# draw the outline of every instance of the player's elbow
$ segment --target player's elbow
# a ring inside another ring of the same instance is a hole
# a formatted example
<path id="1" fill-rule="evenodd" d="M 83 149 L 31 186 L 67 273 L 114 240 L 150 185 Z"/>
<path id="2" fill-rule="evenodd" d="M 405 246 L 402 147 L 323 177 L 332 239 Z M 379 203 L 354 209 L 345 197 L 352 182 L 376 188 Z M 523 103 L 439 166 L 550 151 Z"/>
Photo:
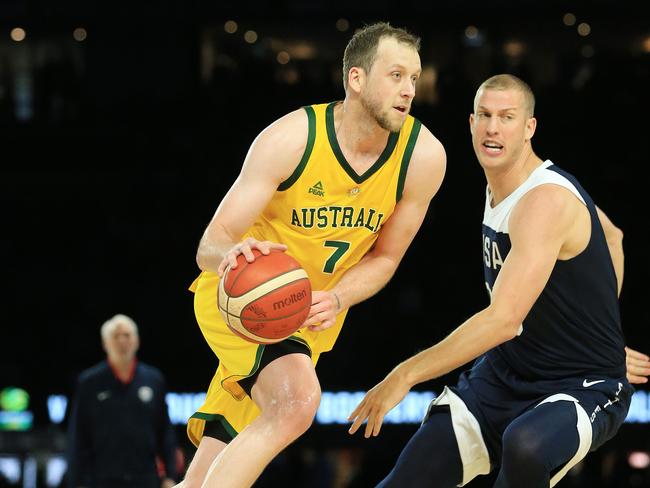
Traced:
<path id="1" fill-rule="evenodd" d="M 197 265 L 201 271 L 208 271 L 208 266 L 206 257 L 200 248 L 199 249 L 196 254 L 196 261 Z"/>
<path id="2" fill-rule="evenodd" d="M 495 331 L 495 335 L 499 338 L 499 343 L 504 343 L 518 336 L 521 330 L 522 318 L 512 307 L 499 307 L 491 306 L 488 307 L 489 315 L 489 319 L 492 324 Z"/>
<path id="3" fill-rule="evenodd" d="M 622 245 L 624 233 L 621 229 L 613 225 L 608 228 L 606 235 L 606 240 L 610 246 L 621 247 Z"/>

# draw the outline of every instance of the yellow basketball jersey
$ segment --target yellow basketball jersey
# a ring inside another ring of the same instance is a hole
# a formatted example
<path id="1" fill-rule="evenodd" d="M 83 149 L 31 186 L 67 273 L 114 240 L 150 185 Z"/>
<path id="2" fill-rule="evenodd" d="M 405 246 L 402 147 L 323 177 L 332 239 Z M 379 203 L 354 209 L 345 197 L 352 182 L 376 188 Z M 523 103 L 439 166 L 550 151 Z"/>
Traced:
<path id="1" fill-rule="evenodd" d="M 308 116 L 309 130 L 308 140 L 304 155 L 292 175 L 282 183 L 263 212 L 246 234 L 259 240 L 267 240 L 288 245 L 287 252 L 299 261 L 308 274 L 314 290 L 327 290 L 333 287 L 345 272 L 360 261 L 373 245 L 383 224 L 390 218 L 401 195 L 409 162 L 420 128 L 420 122 L 408 115 L 399 133 L 391 133 L 384 150 L 376 162 L 362 175 L 357 174 L 346 160 L 337 141 L 334 124 L 334 109 L 336 102 L 305 107 Z M 346 313 L 340 313 L 336 325 L 322 332 L 313 332 L 303 329 L 299 333 L 316 353 L 327 351 L 332 348 L 341 328 Z"/>

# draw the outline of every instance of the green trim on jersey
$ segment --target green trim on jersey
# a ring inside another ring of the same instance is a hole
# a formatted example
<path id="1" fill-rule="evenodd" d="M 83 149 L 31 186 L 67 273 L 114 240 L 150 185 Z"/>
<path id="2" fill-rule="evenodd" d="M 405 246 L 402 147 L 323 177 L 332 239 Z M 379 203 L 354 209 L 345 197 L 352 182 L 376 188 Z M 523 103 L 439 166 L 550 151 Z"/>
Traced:
<path id="1" fill-rule="evenodd" d="M 304 170 L 311 154 L 316 136 L 316 119 L 313 107 L 309 106 L 304 107 L 308 117 L 308 138 L 305 150 L 299 164 L 291 175 L 279 185 L 277 191 L 284 191 L 291 187 L 300 176 Z"/>
<path id="2" fill-rule="evenodd" d="M 298 336 L 293 335 L 289 337 L 285 340 L 291 340 L 299 343 L 303 345 L 309 350 L 311 356 L 313 353 L 309 344 L 303 339 Z"/>
<path id="3" fill-rule="evenodd" d="M 238 434 L 238 433 L 227 420 L 225 417 L 219 414 L 209 414 L 200 412 L 196 412 L 189 418 L 193 418 L 200 419 L 206 421 L 219 421 L 222 425 L 228 434 L 234 439 Z"/>
<path id="4" fill-rule="evenodd" d="M 334 107 L 338 102 L 331 102 L 326 109 L 326 124 L 328 139 L 331 147 L 339 163 L 352 180 L 357 183 L 362 183 L 374 174 L 388 159 L 392 153 L 397 143 L 399 136 L 399 132 L 391 132 L 388 139 L 386 147 L 375 163 L 361 175 L 357 174 L 347 161 L 341 150 L 336 137 L 334 122 L 334 117 L 333 113 Z"/>
<path id="5" fill-rule="evenodd" d="M 402 158 L 396 194 L 396 201 L 398 202 L 401 200 L 409 163 L 421 128 L 421 123 L 418 119 L 414 119 L 414 123 Z"/>
<path id="6" fill-rule="evenodd" d="M 221 380 L 221 384 L 223 388 L 224 382 L 236 376 L 240 377 L 237 381 L 252 376 L 256 372 L 259 367 L 264 349 L 265 349 L 265 344 L 260 344 L 257 348 L 255 360 L 254 364 L 250 372 L 246 375 L 238 375 L 234 374 L 227 377 Z"/>

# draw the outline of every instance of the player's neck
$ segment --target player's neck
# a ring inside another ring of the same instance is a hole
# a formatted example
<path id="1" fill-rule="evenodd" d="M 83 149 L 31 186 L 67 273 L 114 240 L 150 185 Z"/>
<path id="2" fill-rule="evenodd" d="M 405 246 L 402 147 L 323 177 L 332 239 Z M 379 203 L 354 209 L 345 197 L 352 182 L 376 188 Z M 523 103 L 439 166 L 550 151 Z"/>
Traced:
<path id="1" fill-rule="evenodd" d="M 490 205 L 493 207 L 497 205 L 517 189 L 520 185 L 524 183 L 535 169 L 541 165 L 543 161 L 534 152 L 530 146 L 522 154 L 514 164 L 506 165 L 502 167 L 492 168 L 486 168 L 485 172 L 491 197 Z"/>
<path id="2" fill-rule="evenodd" d="M 334 124 L 338 143 L 346 155 L 358 155 L 362 156 L 367 155 L 378 157 L 383 151 L 387 143 L 390 132 L 380 127 L 374 119 L 368 115 L 367 111 L 362 108 L 359 103 L 354 103 L 347 99 L 342 103 L 337 105 L 334 109 Z"/>

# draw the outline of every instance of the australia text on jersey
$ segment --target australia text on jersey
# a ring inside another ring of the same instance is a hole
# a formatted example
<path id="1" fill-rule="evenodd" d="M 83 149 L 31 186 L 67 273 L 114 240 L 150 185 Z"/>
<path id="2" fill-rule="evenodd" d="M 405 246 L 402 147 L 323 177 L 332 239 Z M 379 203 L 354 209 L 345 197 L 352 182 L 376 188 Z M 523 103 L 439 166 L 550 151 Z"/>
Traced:
<path id="1" fill-rule="evenodd" d="M 322 229 L 327 227 L 336 228 L 341 227 L 354 228 L 363 227 L 374 233 L 378 231 L 381 225 L 384 215 L 373 208 L 366 208 L 362 207 L 358 208 L 350 206 L 324 206 L 307 208 L 292 209 L 291 225 L 308 229 L 315 227 Z"/>

